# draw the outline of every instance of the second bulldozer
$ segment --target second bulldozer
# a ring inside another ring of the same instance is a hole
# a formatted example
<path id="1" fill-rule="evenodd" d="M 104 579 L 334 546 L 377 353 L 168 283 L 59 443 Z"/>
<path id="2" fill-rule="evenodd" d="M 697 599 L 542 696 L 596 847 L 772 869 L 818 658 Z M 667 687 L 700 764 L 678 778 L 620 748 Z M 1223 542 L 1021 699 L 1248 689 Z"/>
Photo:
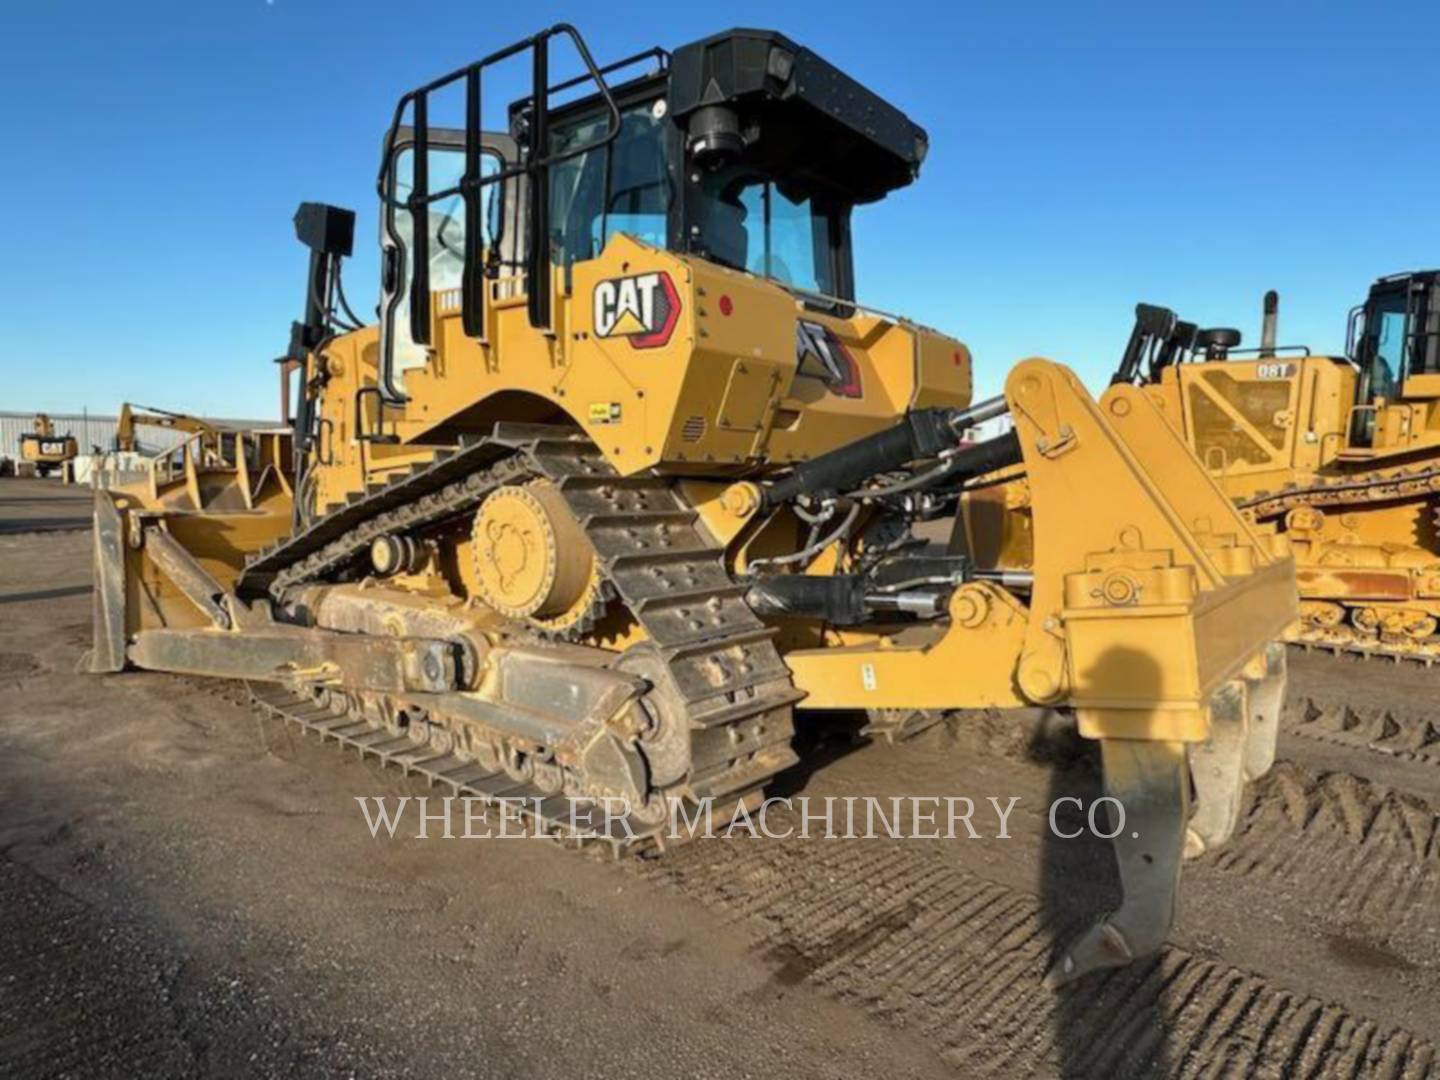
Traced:
<path id="1" fill-rule="evenodd" d="M 1201 330 L 1174 317 L 1168 310 L 1142 306 L 1120 381 L 1139 381 L 1255 528 L 1287 537 L 1296 560 L 1302 619 L 1291 631 L 1291 641 L 1333 650 L 1430 662 L 1440 660 L 1440 320 L 1440 271 L 1419 271 L 1378 279 L 1349 318 L 1345 355 L 1322 355 L 1301 347 L 1276 347 L 1277 294 L 1266 295 L 1263 345 L 1241 356 L 1234 330 Z"/>
<path id="2" fill-rule="evenodd" d="M 1016 365 L 1000 398 L 972 403 L 970 352 L 957 340 L 856 300 L 851 212 L 913 182 L 928 149 L 924 130 L 819 56 L 776 33 L 742 29 L 598 68 L 574 28 L 560 24 L 402 95 L 387 135 L 378 176 L 382 278 L 378 327 L 348 319 L 339 268 L 353 246 L 353 213 L 304 203 L 296 231 L 311 252 L 305 318 L 294 327 L 288 365 L 298 371 L 293 483 L 237 458 L 233 483 L 214 470 L 97 497 L 95 671 L 131 666 L 245 679 L 261 709 L 469 796 L 526 799 L 535 831 L 569 837 L 595 805 L 624 807 L 603 839 L 621 848 L 665 846 L 674 807 L 755 805 L 769 780 L 794 764 L 793 709 L 867 711 L 874 727 L 903 726 L 918 709 L 1067 707 L 1102 751 L 1106 784 L 1127 815 L 1114 840 L 1124 903 L 1059 960 L 1062 980 L 1157 949 L 1171 926 L 1182 850 L 1222 843 L 1237 819 L 1243 782 L 1269 767 L 1285 671 L 1270 642 L 1296 615 L 1292 565 L 1282 542 L 1258 537 L 1216 489 L 1144 393 L 1120 386 L 1096 403 L 1066 368 L 1037 358 Z M 487 130 L 483 76 L 505 59 L 528 64 L 529 89 Z M 914 526 L 937 519 L 953 527 L 950 549 L 929 547 Z M 551 51 L 567 42 L 580 76 L 552 81 Z M 1013 431 L 969 442 L 977 424 L 1008 414 Z M 445 94 L 458 98 L 456 127 L 434 120 Z"/>

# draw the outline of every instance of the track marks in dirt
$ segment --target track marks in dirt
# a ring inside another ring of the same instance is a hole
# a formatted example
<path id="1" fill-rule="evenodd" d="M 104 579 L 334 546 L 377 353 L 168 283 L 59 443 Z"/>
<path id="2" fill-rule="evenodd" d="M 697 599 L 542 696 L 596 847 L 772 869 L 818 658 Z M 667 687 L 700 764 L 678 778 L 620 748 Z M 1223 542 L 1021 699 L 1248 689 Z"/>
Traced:
<path id="1" fill-rule="evenodd" d="M 1346 773 L 1320 773 L 1283 760 L 1257 784 L 1239 834 L 1228 847 L 1201 863 L 1224 873 L 1268 881 L 1290 893 L 1304 895 L 1306 908 L 1322 924 L 1393 951 L 1397 958 L 1433 966 L 1440 962 L 1440 818 L 1432 804 Z"/>
<path id="2" fill-rule="evenodd" d="M 1426 1076 L 1436 1067 L 1435 1048 L 1422 1038 L 1270 983 L 1264 977 L 1186 950 L 1170 948 L 1127 969 L 1093 977 L 1057 993 L 1042 985 L 1054 942 L 1079 929 L 1058 896 L 1045 899 L 996 884 L 957 865 L 953 856 L 923 844 L 859 840 L 791 841 L 746 838 L 700 842 L 652 862 L 634 863 L 639 872 L 726 912 L 758 935 L 760 949 L 775 961 L 775 992 L 805 980 L 924 1037 L 944 1059 L 967 1075 L 1084 1074 L 1125 1076 L 1296 1075 L 1400 1078 Z"/>
<path id="3" fill-rule="evenodd" d="M 45 670 L 33 654 L 22 652 L 0 652 L 0 680 L 19 679 L 40 673 Z"/>
<path id="4" fill-rule="evenodd" d="M 1437 722 L 1421 697 L 1412 706 L 1395 694 L 1388 701 L 1362 706 L 1332 703 L 1322 692 L 1307 689 L 1302 679 L 1285 712 L 1283 730 L 1339 744 L 1342 751 L 1308 752 L 1309 738 L 1288 741 L 1289 754 L 1251 787 L 1241 827 L 1226 847 L 1191 866 L 1190 873 L 1211 871 L 1253 879 L 1302 897 L 1307 916 L 1336 934 L 1351 950 L 1375 949 L 1393 965 L 1415 963 L 1440 968 L 1440 793 L 1440 769 L 1429 786 L 1427 767 L 1394 764 L 1395 757 L 1420 762 L 1429 753 L 1440 764 Z M 1054 716 L 1020 724 L 1004 716 L 957 713 L 950 725 L 967 749 L 1042 763 L 1053 768 L 1094 768 L 1093 755 L 1067 723 Z M 1407 784 L 1405 789 L 1366 778 L 1367 772 Z"/>
<path id="5" fill-rule="evenodd" d="M 1440 714 L 1429 704 L 1434 698 L 1420 697 L 1413 704 L 1399 703 L 1380 704 L 1359 700 L 1363 695 L 1357 694 L 1355 700 L 1337 700 L 1325 694 L 1303 692 L 1292 695 L 1286 706 L 1283 723 L 1286 730 L 1305 737 L 1349 749 L 1382 754 L 1405 761 L 1419 761 L 1440 767 Z M 1440 674 L 1436 674 L 1436 689 L 1440 691 Z"/>

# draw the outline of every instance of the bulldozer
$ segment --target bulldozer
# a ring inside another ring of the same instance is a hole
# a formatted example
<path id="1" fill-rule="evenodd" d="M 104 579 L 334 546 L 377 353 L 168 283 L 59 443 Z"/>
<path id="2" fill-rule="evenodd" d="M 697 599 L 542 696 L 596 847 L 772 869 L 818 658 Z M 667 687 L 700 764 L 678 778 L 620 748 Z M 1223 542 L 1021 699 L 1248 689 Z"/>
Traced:
<path id="1" fill-rule="evenodd" d="M 243 680 L 260 710 L 471 799 L 518 799 L 535 834 L 662 853 L 674 807 L 755 808 L 771 780 L 796 764 L 794 709 L 860 713 L 881 729 L 924 710 L 1066 708 L 1100 749 L 1105 788 L 1126 814 L 1112 842 L 1124 897 L 1119 908 L 1057 953 L 1056 982 L 1158 949 L 1172 926 L 1182 855 L 1223 843 L 1238 819 L 1243 787 L 1272 761 L 1286 672 L 1273 641 L 1297 614 L 1293 563 L 1282 538 L 1261 536 L 1241 518 L 1143 391 L 1119 385 L 1097 403 L 1068 368 L 1038 357 L 1019 362 L 997 398 L 973 401 L 971 352 L 956 339 L 857 299 L 851 213 L 914 182 L 929 148 L 923 128 L 819 55 L 775 31 L 737 30 L 599 65 L 574 27 L 560 23 L 401 95 L 385 135 L 377 180 L 381 277 L 377 326 L 355 320 L 340 275 L 355 240 L 353 211 L 304 202 L 293 224 L 309 255 L 304 307 L 282 366 L 297 382 L 288 472 L 212 471 L 97 494 L 94 672 L 146 669 Z M 492 130 L 483 123 L 489 73 L 507 61 L 521 66 L 527 87 Z M 598 805 L 621 807 L 598 832 L 576 829 Z M 1008 416 L 1011 430 L 976 440 L 976 426 Z M 932 544 L 915 530 L 938 524 L 949 543 Z M 557 58 L 579 74 L 552 79 Z"/>
<path id="2" fill-rule="evenodd" d="M 1199 330 L 1166 309 L 1142 306 L 1117 379 L 1140 383 L 1254 528 L 1287 537 L 1296 560 L 1302 618 L 1287 637 L 1298 645 L 1341 653 L 1433 663 L 1440 658 L 1440 381 L 1440 270 L 1398 273 L 1378 279 L 1349 315 L 1344 355 L 1315 354 L 1306 346 L 1278 346 L 1279 296 L 1273 290 L 1263 299 L 1262 342 L 1256 350 L 1240 350 L 1240 333 L 1230 328 Z"/>
<path id="3" fill-rule="evenodd" d="M 48 414 L 39 413 L 33 418 L 33 431 L 21 434 L 19 440 L 20 460 L 34 465 L 36 475 L 43 477 L 63 470 L 66 463 L 78 456 L 78 442 L 71 434 L 57 435 L 53 421 Z"/>

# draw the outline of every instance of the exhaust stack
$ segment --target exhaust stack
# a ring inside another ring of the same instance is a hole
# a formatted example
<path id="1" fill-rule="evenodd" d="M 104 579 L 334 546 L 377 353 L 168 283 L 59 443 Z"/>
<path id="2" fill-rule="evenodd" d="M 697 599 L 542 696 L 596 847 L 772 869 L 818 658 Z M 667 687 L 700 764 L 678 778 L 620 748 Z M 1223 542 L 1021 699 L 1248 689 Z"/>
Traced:
<path id="1" fill-rule="evenodd" d="M 1270 358 L 1275 356 L 1277 333 L 1279 294 L 1273 289 L 1266 292 L 1263 302 L 1263 313 L 1259 357 Z"/>

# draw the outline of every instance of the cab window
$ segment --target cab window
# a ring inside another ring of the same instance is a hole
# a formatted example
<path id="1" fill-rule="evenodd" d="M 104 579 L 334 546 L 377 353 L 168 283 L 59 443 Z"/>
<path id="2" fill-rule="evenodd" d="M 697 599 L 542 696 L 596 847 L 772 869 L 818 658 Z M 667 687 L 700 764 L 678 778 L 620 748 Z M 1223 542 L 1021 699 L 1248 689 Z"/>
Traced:
<path id="1" fill-rule="evenodd" d="M 566 267 L 599 256 L 609 238 L 620 231 L 656 247 L 665 247 L 670 193 L 663 128 L 663 112 L 654 101 L 623 109 L 621 127 L 614 141 L 554 165 L 551 171 L 550 240 L 554 263 Z M 608 127 L 608 114 L 600 113 L 557 123 L 552 130 L 552 153 L 558 154 L 603 140 Z"/>
<path id="2" fill-rule="evenodd" d="M 409 299 L 413 268 L 410 254 L 413 249 L 414 223 L 412 212 L 402 206 L 390 206 L 390 235 L 400 249 L 403 274 L 399 289 L 390 295 L 388 321 L 390 332 L 390 376 L 396 389 L 403 389 L 404 371 L 427 363 L 428 349 L 412 340 Z M 463 200 L 458 192 L 428 204 L 430 287 L 432 295 L 461 286 L 464 259 L 465 217 Z M 458 186 L 464 171 L 464 155 L 459 147 L 432 147 L 428 151 L 428 191 L 439 192 Z M 409 146 L 395 155 L 392 173 L 392 199 L 402 205 L 413 192 L 414 152 Z M 483 229 L 482 248 L 491 246 L 498 230 L 501 184 L 497 183 L 480 188 Z M 481 156 L 481 177 L 496 175 L 503 168 L 499 156 L 487 149 Z"/>
<path id="3" fill-rule="evenodd" d="M 749 271 L 797 289 L 827 295 L 837 295 L 831 216 L 815 206 L 814 200 L 801 192 L 785 192 L 777 183 L 742 166 L 734 166 L 703 175 L 699 183 L 701 198 L 696 213 L 702 255 L 724 264 Z"/>
<path id="4" fill-rule="evenodd" d="M 1395 399 L 1403 370 L 1406 339 L 1406 296 L 1402 291 L 1380 298 L 1367 315 L 1367 324 L 1364 332 L 1368 355 L 1366 359 L 1369 369 L 1369 392 L 1372 397 Z"/>

